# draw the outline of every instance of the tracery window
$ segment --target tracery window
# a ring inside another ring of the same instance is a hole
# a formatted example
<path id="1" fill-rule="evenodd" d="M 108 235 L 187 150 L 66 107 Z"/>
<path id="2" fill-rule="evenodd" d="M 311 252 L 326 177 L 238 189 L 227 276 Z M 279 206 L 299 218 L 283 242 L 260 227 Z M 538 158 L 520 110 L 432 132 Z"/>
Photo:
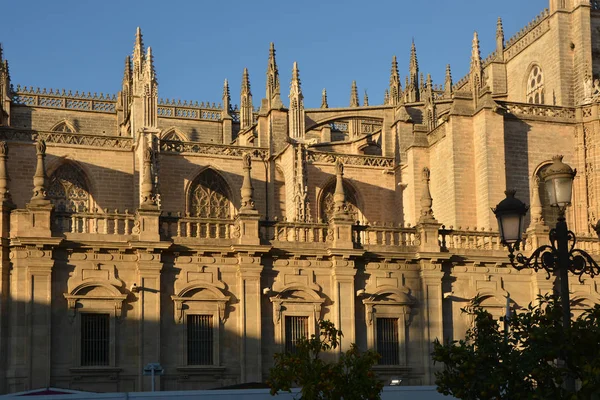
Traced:
<path id="1" fill-rule="evenodd" d="M 527 90 L 526 94 L 527 102 L 533 104 L 545 104 L 544 95 L 544 79 L 542 69 L 538 65 L 534 65 L 531 69 L 528 77 L 527 84 Z"/>
<path id="2" fill-rule="evenodd" d="M 167 131 L 162 138 L 162 140 L 169 141 L 183 141 L 181 135 L 177 133 L 178 132 L 173 129 L 168 131 Z"/>
<path id="3" fill-rule="evenodd" d="M 323 222 L 328 222 L 334 213 L 334 202 L 335 182 L 331 182 L 322 192 L 320 206 L 320 216 Z M 344 183 L 343 186 L 349 213 L 355 221 L 361 219 L 361 214 L 358 206 L 357 195 L 354 189 L 348 184 Z"/>
<path id="4" fill-rule="evenodd" d="M 70 163 L 67 163 L 60 166 L 51 177 L 48 192 L 48 197 L 55 206 L 56 211 L 83 212 L 89 210 L 90 200 L 89 192 L 83 172 L 76 166 Z"/>
<path id="5" fill-rule="evenodd" d="M 54 132 L 75 133 L 75 129 L 74 128 L 71 124 L 66 121 L 62 121 L 55 125 L 55 126 L 50 130 Z"/>
<path id="6" fill-rule="evenodd" d="M 232 212 L 232 204 L 230 200 L 228 185 L 220 175 L 211 169 L 206 169 L 197 177 L 192 186 L 190 193 L 190 211 L 191 215 L 204 218 L 209 218 L 230 219 Z"/>

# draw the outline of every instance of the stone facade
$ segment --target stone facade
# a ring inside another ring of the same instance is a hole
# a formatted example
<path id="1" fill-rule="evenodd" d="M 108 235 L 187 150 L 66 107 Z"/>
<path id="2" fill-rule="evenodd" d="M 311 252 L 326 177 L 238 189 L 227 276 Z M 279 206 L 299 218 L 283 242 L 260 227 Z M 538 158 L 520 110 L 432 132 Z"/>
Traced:
<path id="1" fill-rule="evenodd" d="M 266 380 L 275 353 L 291 346 L 300 333 L 312 334 L 319 319 L 331 319 L 344 333 L 341 351 L 355 341 L 361 348 L 376 348 L 384 357 L 376 369 L 383 379 L 398 375 L 409 385 L 432 384 L 434 368 L 429 357 L 432 339 L 459 339 L 471 322 L 460 311 L 478 292 L 495 315 L 503 314 L 508 293 L 515 309 L 553 289 L 545 274 L 511 269 L 491 208 L 504 198 L 505 188 L 517 188 L 517 196 L 532 205 L 524 251 L 545 243 L 556 214 L 546 203 L 539 174 L 559 152 L 577 170 L 572 207 L 568 211 L 568 225 L 579 237 L 578 245 L 597 257 L 600 245 L 591 226 L 600 216 L 599 149 L 600 111 L 599 3 L 587 0 L 550 0 L 549 7 L 514 37 L 505 42 L 500 19 L 497 25 L 497 50 L 482 60 L 475 34 L 469 74 L 453 84 L 450 67 L 441 86 L 419 72 L 416 45 L 412 46 L 408 77 L 403 84 L 394 56 L 384 105 L 361 104 L 355 84 L 347 108 L 329 108 L 325 90 L 320 109 L 304 108 L 299 66 L 295 63 L 287 107 L 282 99 L 274 45 L 269 52 L 266 91 L 259 108 L 254 108 L 248 70 L 243 71 L 240 107 L 232 105 L 226 80 L 220 104 L 160 100 L 151 48 L 145 48 L 138 28 L 132 57 L 126 57 L 122 88 L 117 96 L 11 86 L 7 62 L 0 56 L 0 290 L 0 394 L 50 386 L 96 391 L 149 391 L 150 380 L 142 375 L 142 366 L 159 361 L 166 371 L 157 382 L 160 390 L 211 388 Z M 599 301 L 598 280 L 572 280 L 574 309 Z"/>

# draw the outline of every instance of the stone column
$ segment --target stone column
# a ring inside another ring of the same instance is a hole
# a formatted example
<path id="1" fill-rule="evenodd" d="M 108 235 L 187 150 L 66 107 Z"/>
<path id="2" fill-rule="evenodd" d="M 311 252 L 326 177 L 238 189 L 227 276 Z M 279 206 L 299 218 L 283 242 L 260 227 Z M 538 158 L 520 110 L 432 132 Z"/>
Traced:
<path id="1" fill-rule="evenodd" d="M 138 252 L 138 261 L 137 265 L 138 275 L 138 281 L 137 283 L 139 290 L 137 294 L 138 299 L 139 343 L 138 353 L 139 355 L 139 388 L 143 391 L 151 391 L 151 383 L 149 378 L 142 375 L 141 369 L 149 363 L 161 363 L 161 331 L 160 327 L 161 323 L 161 316 L 160 287 L 162 264 L 159 253 L 149 250 L 140 249 Z M 160 391 L 160 379 L 155 380 L 156 385 L 155 390 Z"/>
<path id="2" fill-rule="evenodd" d="M 238 336 L 240 339 L 240 382 L 262 382 L 261 317 L 261 289 L 260 280 L 262 269 L 261 258 L 256 256 L 251 256 L 247 254 L 240 254 L 237 272 L 237 281 L 238 291 L 237 296 L 240 302 L 236 307 L 238 311 Z"/>

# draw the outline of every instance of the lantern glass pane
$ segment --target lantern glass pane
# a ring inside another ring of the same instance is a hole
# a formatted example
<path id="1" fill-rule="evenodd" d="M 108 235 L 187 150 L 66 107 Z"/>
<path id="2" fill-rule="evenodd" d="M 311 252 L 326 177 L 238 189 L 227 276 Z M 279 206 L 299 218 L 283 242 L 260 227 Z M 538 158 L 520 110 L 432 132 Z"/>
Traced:
<path id="1" fill-rule="evenodd" d="M 556 196 L 556 204 L 560 206 L 566 206 L 571 203 L 572 191 L 572 187 L 573 181 L 571 177 L 562 177 L 554 179 L 554 184 Z"/>
<path id="2" fill-rule="evenodd" d="M 499 218 L 501 234 L 503 239 L 506 243 L 514 243 L 519 241 L 521 237 L 521 227 L 522 223 L 521 221 L 522 217 L 518 214 L 505 214 Z"/>

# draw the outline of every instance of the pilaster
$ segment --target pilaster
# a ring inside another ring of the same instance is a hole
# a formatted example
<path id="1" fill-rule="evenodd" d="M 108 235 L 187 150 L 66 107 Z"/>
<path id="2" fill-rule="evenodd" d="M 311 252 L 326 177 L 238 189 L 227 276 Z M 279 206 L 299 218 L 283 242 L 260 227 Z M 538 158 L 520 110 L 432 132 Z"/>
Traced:
<path id="1" fill-rule="evenodd" d="M 238 334 L 240 346 L 240 382 L 262 382 L 262 349 L 261 342 L 262 338 L 261 317 L 261 290 L 260 279 L 263 268 L 260 257 L 247 254 L 240 254 L 238 268 L 236 273 L 239 292 L 237 296 L 239 300 L 238 311 Z"/>
<path id="2" fill-rule="evenodd" d="M 422 358 L 425 376 L 423 384 L 434 384 L 434 366 L 430 356 L 433 350 L 432 343 L 436 338 L 443 342 L 443 336 L 442 279 L 444 275 L 441 263 L 433 259 L 423 259 L 419 261 L 421 269 L 420 274 L 422 289 L 422 314 L 424 331 L 423 344 L 424 342 Z"/>
<path id="3" fill-rule="evenodd" d="M 355 286 L 354 281 L 356 273 L 353 261 L 343 257 L 337 256 L 332 259 L 333 265 L 332 272 L 333 316 L 336 327 L 343 332 L 343 336 L 339 350 L 340 352 L 344 352 L 349 349 L 351 344 L 356 342 L 355 319 Z"/>
<path id="4" fill-rule="evenodd" d="M 149 391 L 151 383 L 149 379 L 142 375 L 142 368 L 149 363 L 160 363 L 161 359 L 161 354 L 160 350 L 161 346 L 161 304 L 160 300 L 161 284 L 161 275 L 162 265 L 160 253 L 151 249 L 138 249 L 138 260 L 137 264 L 138 280 L 137 285 L 138 287 L 137 298 L 138 296 L 139 346 L 138 352 L 139 356 L 139 386 L 141 391 Z M 160 378 L 155 381 L 156 386 L 155 390 L 160 390 Z"/>

